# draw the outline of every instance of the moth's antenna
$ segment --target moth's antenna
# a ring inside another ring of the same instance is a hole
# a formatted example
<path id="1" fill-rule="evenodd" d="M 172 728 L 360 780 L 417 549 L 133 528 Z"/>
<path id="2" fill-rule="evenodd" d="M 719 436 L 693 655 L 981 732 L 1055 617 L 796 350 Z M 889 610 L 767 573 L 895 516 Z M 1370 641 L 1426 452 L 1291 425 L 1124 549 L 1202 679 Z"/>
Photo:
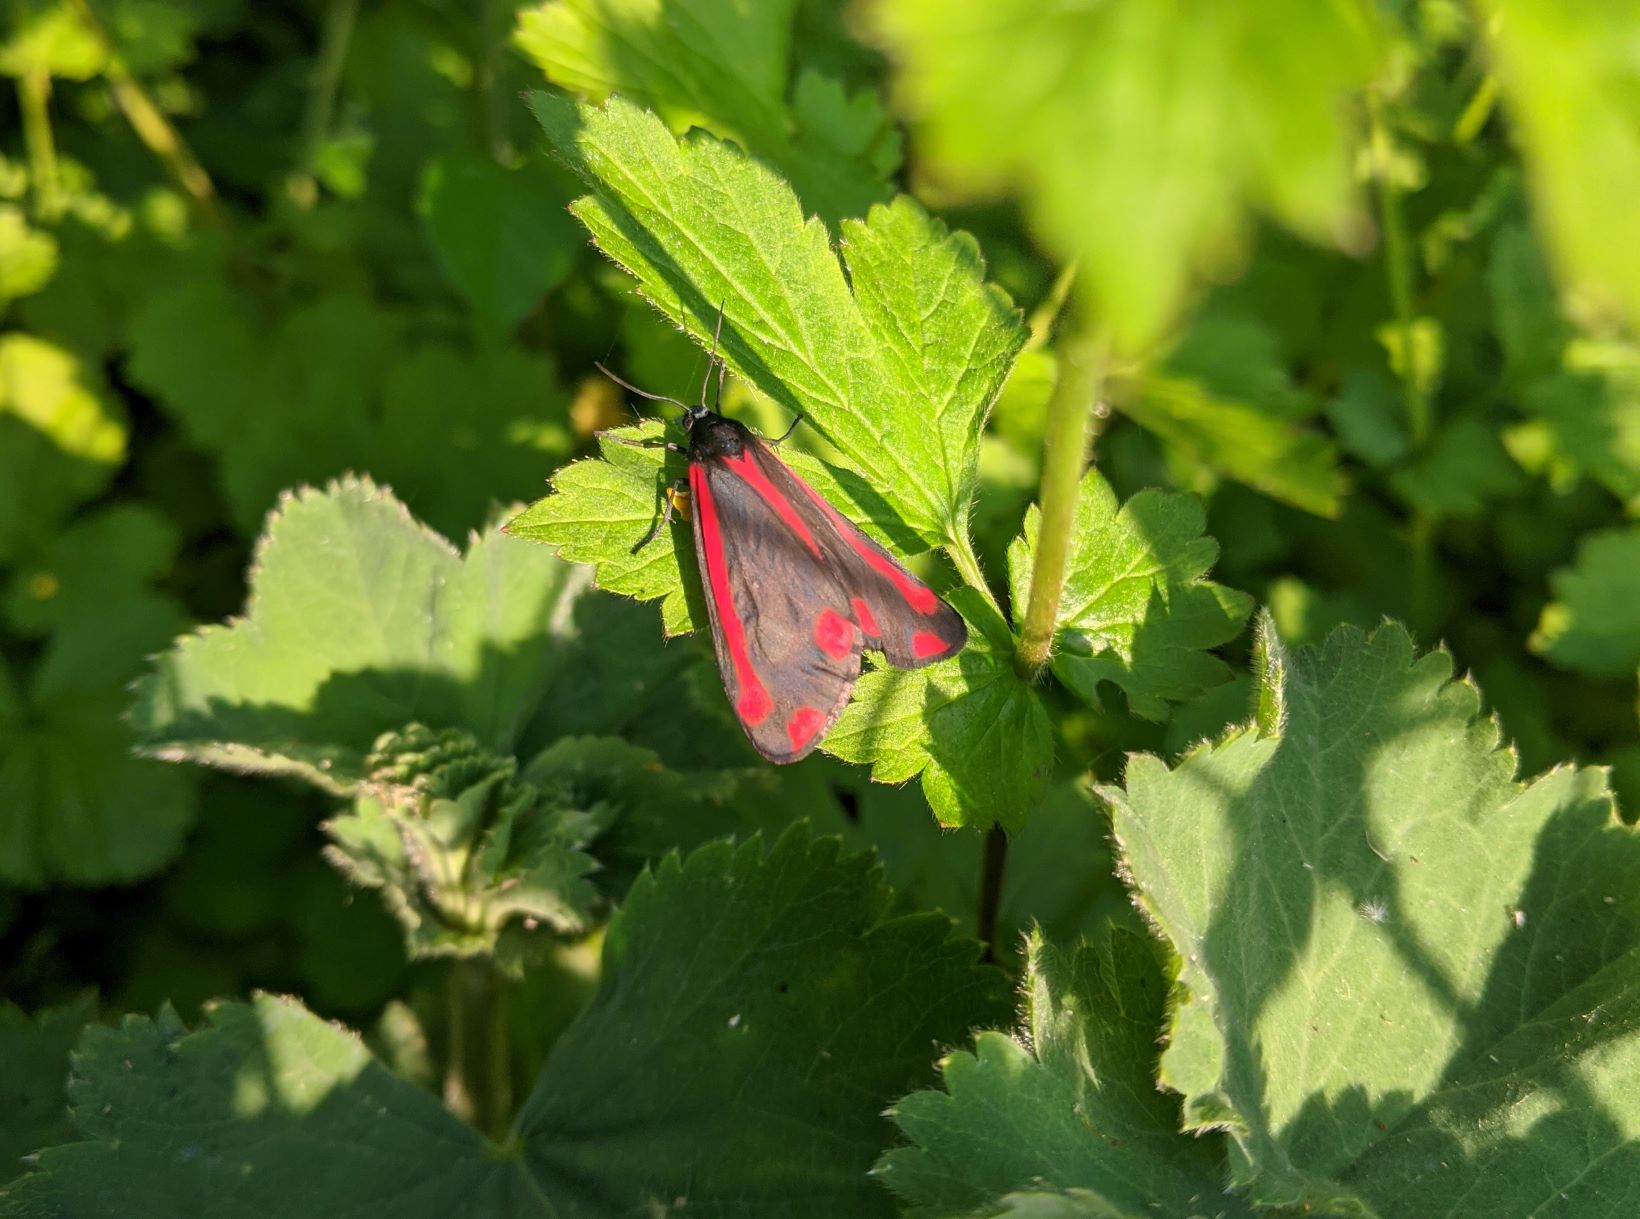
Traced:
<path id="1" fill-rule="evenodd" d="M 652 393 L 639 388 L 626 381 L 612 372 L 601 363 L 594 362 L 596 368 L 612 381 L 623 388 L 648 400 L 663 402 L 675 405 L 686 411 L 694 409 L 673 398 Z"/>
<path id="2" fill-rule="evenodd" d="M 701 410 L 707 409 L 706 401 L 711 381 L 713 365 L 719 363 L 717 354 L 723 321 L 726 298 L 722 298 L 720 303 L 708 365 L 703 381 L 700 400 Z M 718 404 L 721 404 L 722 382 L 723 378 L 720 370 L 719 383 Z"/>

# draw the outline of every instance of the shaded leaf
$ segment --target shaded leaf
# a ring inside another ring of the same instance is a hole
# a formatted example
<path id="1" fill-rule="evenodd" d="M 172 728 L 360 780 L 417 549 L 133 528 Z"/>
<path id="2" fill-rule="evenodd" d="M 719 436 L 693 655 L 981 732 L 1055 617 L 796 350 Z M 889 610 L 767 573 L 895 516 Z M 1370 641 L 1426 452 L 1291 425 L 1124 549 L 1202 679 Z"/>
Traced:
<path id="1" fill-rule="evenodd" d="M 543 295 L 565 278 L 582 249 L 583 238 L 558 199 L 553 183 L 538 162 L 510 170 L 484 154 L 450 154 L 427 164 L 417 206 L 445 272 L 485 325 L 500 333 L 511 329 L 537 305 Z"/>
<path id="2" fill-rule="evenodd" d="M 1267 619 L 1259 627 L 1259 709 L 1255 723 L 1190 753 L 1172 771 L 1151 756 L 1131 759 L 1123 789 L 1106 789 L 1121 855 L 1142 906 L 1181 957 L 1180 990 L 1161 1078 L 1184 1096 L 1188 1127 L 1228 1127 L 1239 1149 L 1237 1179 L 1258 1203 L 1358 1215 L 1405 1213 L 1408 1186 L 1439 1155 L 1443 1214 L 1528 1216 L 1559 1190 L 1611 1189 L 1631 1119 L 1583 1127 L 1579 1139 L 1542 1142 L 1531 1158 L 1509 1152 L 1514 1121 L 1560 1093 L 1570 1075 L 1626 1114 L 1635 1102 L 1620 1079 L 1640 1044 L 1631 968 L 1640 914 L 1621 882 L 1640 862 L 1640 842 L 1615 820 L 1601 774 L 1562 769 L 1523 784 L 1471 684 L 1453 680 L 1447 656 L 1417 656 L 1404 629 L 1388 624 L 1371 635 L 1341 627 L 1323 645 L 1287 653 Z M 1616 1008 L 1593 1045 L 1588 1021 L 1566 1017 L 1610 1001 Z M 1454 1103 L 1468 1116 L 1460 1129 L 1450 1125 Z M 1487 1084 L 1508 1071 L 1508 1088 Z"/>
<path id="3" fill-rule="evenodd" d="M 293 1001 L 263 996 L 252 1003 L 213 1006 L 204 1029 L 190 1034 L 168 1007 L 154 1020 L 128 1016 L 118 1029 L 92 1028 L 79 1046 L 70 1093 L 73 1121 L 85 1141 L 51 1148 L 40 1155 L 37 1169 L 0 1198 L 0 1216 L 98 1217 L 234 1210 L 266 1216 L 354 1215 L 545 1216 L 551 1210 L 521 1198 L 527 1191 L 519 1162 L 497 1157 L 478 1133 L 451 1114 L 431 1095 L 374 1062 L 356 1036 L 315 1016 Z"/>
<path id="4" fill-rule="evenodd" d="M 975 964 L 976 946 L 952 939 L 950 922 L 938 915 L 889 916 L 890 893 L 865 854 L 839 858 L 838 844 L 794 829 L 772 846 L 766 859 L 759 843 L 709 845 L 681 862 L 672 856 L 636 884 L 605 939 L 603 979 L 592 1005 L 560 1040 L 518 1121 L 527 1163 L 548 1197 L 565 1199 L 567 1214 L 600 1214 L 640 1209 L 648 1199 L 686 1198 L 689 1212 L 705 1215 L 869 1216 L 893 1214 L 889 1197 L 865 1173 L 889 1133 L 881 1109 L 926 1074 L 930 1049 L 1006 1006 L 1001 973 Z M 733 1154 L 701 1154 L 701 1148 L 735 1149 Z"/>
<path id="5" fill-rule="evenodd" d="M 1531 648 L 1562 668 L 1600 676 L 1631 675 L 1640 665 L 1640 526 L 1591 533 L 1579 543 L 1575 565 L 1552 573 L 1550 580 L 1556 599 L 1545 607 L 1530 641 Z"/>
<path id="6" fill-rule="evenodd" d="M 896 1103 L 891 1115 L 914 1146 L 888 1152 L 877 1165 L 876 1175 L 911 1205 L 910 1215 L 1082 1215 L 1137 1219 L 1157 1214 L 1227 1217 L 1251 1214 L 1240 1201 L 1224 1196 L 1225 1152 L 1220 1139 L 1194 1139 L 1179 1131 L 1179 1101 L 1153 1087 L 1158 1035 L 1168 988 L 1149 946 L 1128 932 L 1113 932 L 1096 947 L 1083 940 L 1069 951 L 1054 948 L 1036 931 L 1027 940 L 1022 1031 L 980 1033 L 974 1051 L 951 1054 L 941 1064 L 945 1091 L 916 1092 Z M 1006 1196 L 1023 1190 L 1082 1194 L 1064 1209 L 1024 1206 Z"/>
<path id="7" fill-rule="evenodd" d="M 32 1018 L 10 1004 L 0 1004 L 0 1198 L 5 1184 L 22 1171 L 21 1158 L 37 1149 L 71 1139 L 66 1092 L 70 1066 L 69 1053 L 85 1025 L 96 1016 L 96 1000 L 89 994 L 66 1005 L 45 1010 Z"/>
<path id="8" fill-rule="evenodd" d="M 364 755 L 379 734 L 414 722 L 467 729 L 486 747 L 508 753 L 565 657 L 554 632 L 586 585 L 572 569 L 540 551 L 494 533 L 474 540 L 465 557 L 413 520 L 401 504 L 366 480 L 349 477 L 322 491 L 304 490 L 285 496 L 257 549 L 246 616 L 227 625 L 208 626 L 181 640 L 138 685 L 131 717 L 148 749 L 164 756 L 274 773 L 292 773 L 330 789 L 345 789 L 363 776 Z"/>

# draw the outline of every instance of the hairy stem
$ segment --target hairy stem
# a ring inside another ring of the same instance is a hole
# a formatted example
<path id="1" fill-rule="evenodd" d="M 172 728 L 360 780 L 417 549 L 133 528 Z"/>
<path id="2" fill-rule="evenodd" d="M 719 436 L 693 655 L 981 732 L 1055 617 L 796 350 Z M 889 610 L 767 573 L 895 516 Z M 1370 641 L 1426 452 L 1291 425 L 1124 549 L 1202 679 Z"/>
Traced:
<path id="1" fill-rule="evenodd" d="M 16 88 L 22 117 L 37 218 L 48 222 L 57 219 L 61 212 L 60 186 L 54 140 L 49 113 L 51 78 L 44 70 L 32 70 L 17 78 Z"/>
<path id="2" fill-rule="evenodd" d="M 506 1131 L 512 1107 L 504 980 L 488 959 L 461 959 L 452 966 L 448 982 L 448 1048 L 443 1094 L 447 1107 L 489 1137 L 499 1139 Z"/>
<path id="3" fill-rule="evenodd" d="M 1031 585 L 1016 662 L 1025 678 L 1035 681 L 1049 661 L 1068 559 L 1078 484 L 1083 473 L 1094 414 L 1107 360 L 1105 340 L 1085 320 L 1085 311 L 1073 303 L 1068 314 L 1070 325 L 1058 344 L 1056 380 L 1049 403 L 1040 498 L 1040 526 L 1035 542 Z"/>

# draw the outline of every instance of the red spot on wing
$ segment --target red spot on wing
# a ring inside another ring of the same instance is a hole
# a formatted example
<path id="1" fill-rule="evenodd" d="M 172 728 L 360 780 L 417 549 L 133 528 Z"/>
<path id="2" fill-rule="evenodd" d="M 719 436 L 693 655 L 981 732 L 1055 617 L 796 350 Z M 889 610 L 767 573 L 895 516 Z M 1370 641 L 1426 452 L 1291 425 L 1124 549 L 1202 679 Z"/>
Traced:
<path id="1" fill-rule="evenodd" d="M 764 687 L 750 661 L 743 624 L 736 610 L 729 580 L 717 507 L 702 466 L 691 465 L 689 471 L 691 497 L 696 508 L 709 596 L 715 609 L 715 621 L 729 656 L 739 694 L 735 706 L 741 719 L 750 726 L 761 722 L 773 710 L 773 701 Z"/>
<path id="2" fill-rule="evenodd" d="M 755 675 L 752 683 L 743 688 L 736 705 L 737 714 L 747 725 L 755 725 L 762 722 L 773 709 L 773 702 L 764 688 L 755 681 Z"/>
<path id="3" fill-rule="evenodd" d="M 951 645 L 948 641 L 931 632 L 919 631 L 914 633 L 912 640 L 912 646 L 913 654 L 920 659 L 940 654 L 948 650 Z"/>
<path id="4" fill-rule="evenodd" d="M 817 558 L 820 554 L 820 548 L 808 527 L 789 500 L 775 487 L 758 465 L 753 451 L 749 447 L 738 456 L 721 458 L 722 463 L 747 483 L 753 490 L 807 546 Z"/>
<path id="5" fill-rule="evenodd" d="M 864 600 L 855 596 L 851 601 L 851 607 L 855 615 L 856 620 L 862 631 L 867 635 L 874 638 L 880 637 L 880 630 L 868 606 Z"/>
<path id="6" fill-rule="evenodd" d="M 801 706 L 794 711 L 787 724 L 787 731 L 793 750 L 801 750 L 808 746 L 825 723 L 826 715 L 813 707 Z"/>
<path id="7" fill-rule="evenodd" d="M 836 527 L 839 533 L 870 567 L 891 581 L 904 599 L 916 613 L 927 615 L 935 613 L 940 604 L 939 599 L 926 585 L 917 580 L 873 546 L 860 530 L 844 518 L 817 492 L 794 473 L 792 477 Z"/>
<path id="8" fill-rule="evenodd" d="M 822 611 L 816 619 L 814 635 L 817 645 L 830 656 L 840 659 L 848 655 L 853 648 L 855 628 L 853 624 L 828 607 Z"/>

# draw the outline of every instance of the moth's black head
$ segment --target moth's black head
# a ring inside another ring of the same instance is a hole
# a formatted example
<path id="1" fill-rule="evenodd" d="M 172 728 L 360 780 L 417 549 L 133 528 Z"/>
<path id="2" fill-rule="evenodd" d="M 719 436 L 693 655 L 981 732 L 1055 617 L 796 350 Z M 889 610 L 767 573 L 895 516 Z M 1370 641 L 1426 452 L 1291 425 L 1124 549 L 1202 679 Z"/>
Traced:
<path id="1" fill-rule="evenodd" d="M 744 425 L 703 407 L 688 409 L 680 421 L 690 436 L 690 455 L 692 459 L 711 457 L 734 457 L 740 455 L 749 443 L 751 434 Z"/>

